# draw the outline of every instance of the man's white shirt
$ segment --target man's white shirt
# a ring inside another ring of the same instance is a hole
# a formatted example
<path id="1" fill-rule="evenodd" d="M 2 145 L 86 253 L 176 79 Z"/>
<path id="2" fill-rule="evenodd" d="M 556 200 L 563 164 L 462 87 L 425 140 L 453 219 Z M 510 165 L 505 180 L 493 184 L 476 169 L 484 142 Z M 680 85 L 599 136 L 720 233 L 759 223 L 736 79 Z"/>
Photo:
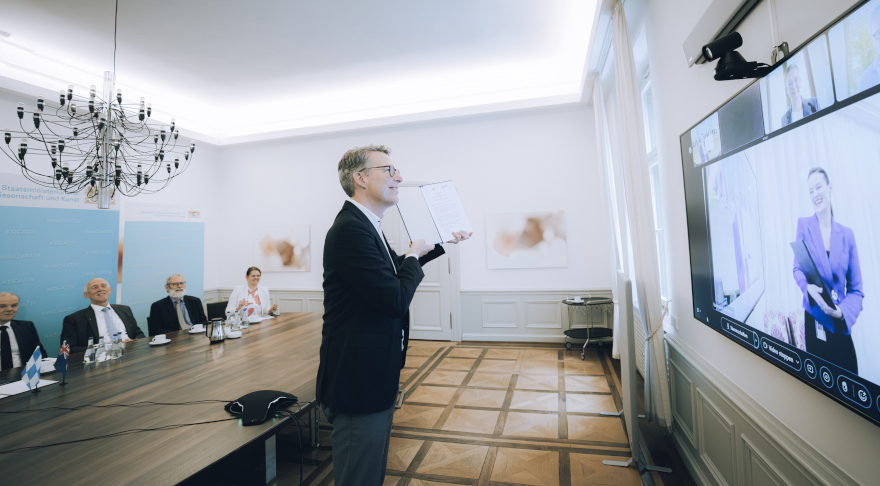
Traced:
<path id="1" fill-rule="evenodd" d="M 395 261 L 391 258 L 390 251 L 385 240 L 381 227 L 382 220 L 369 209 L 356 201 L 350 198 L 349 201 L 362 211 L 368 219 L 373 225 L 385 247 L 396 273 L 397 270 Z M 406 256 L 409 257 L 417 258 L 418 255 L 410 254 Z"/>
<path id="2" fill-rule="evenodd" d="M 105 319 L 105 315 L 103 311 L 104 307 L 95 304 L 91 304 L 96 316 L 96 320 L 100 337 L 108 336 L 112 339 L 109 333 Z M 118 333 L 121 332 L 121 339 L 124 340 L 129 339 L 126 331 L 126 327 L 114 310 L 108 303 L 109 312 L 112 317 Z"/>
<path id="3" fill-rule="evenodd" d="M 6 327 L 10 342 L 10 348 L 12 352 L 13 368 L 21 367 L 23 364 L 20 355 L 20 351 L 15 334 L 11 327 L 11 321 L 0 326 L 1 327 Z"/>

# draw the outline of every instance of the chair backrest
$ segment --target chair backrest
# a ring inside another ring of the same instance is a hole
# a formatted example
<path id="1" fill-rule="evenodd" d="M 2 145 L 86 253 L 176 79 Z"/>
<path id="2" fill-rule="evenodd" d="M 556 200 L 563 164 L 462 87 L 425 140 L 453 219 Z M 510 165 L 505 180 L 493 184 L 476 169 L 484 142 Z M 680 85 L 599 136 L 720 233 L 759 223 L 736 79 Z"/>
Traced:
<path id="1" fill-rule="evenodd" d="M 781 312 L 769 310 L 764 312 L 764 329 L 766 333 L 782 341 L 790 344 L 791 340 L 789 334 L 789 329 L 785 317 Z"/>
<path id="2" fill-rule="evenodd" d="M 789 326 L 793 339 L 793 344 L 800 349 L 806 351 L 805 334 L 804 309 L 798 309 L 793 311 L 789 314 L 788 321 Z"/>
<path id="3" fill-rule="evenodd" d="M 152 332 L 152 323 L 151 316 L 148 315 L 146 321 L 147 319 L 147 323 L 148 333 L 150 337 L 153 335 Z"/>
<path id="4" fill-rule="evenodd" d="M 225 318 L 225 311 L 229 301 L 222 301 L 224 302 L 207 303 L 207 318 L 210 320 L 216 318 Z"/>

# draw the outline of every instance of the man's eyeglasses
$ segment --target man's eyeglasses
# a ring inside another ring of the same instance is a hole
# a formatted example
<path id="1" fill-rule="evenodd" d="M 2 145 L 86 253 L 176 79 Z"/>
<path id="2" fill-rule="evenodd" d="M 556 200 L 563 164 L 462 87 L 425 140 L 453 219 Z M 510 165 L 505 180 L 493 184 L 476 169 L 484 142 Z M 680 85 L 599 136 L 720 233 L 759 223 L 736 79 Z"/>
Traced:
<path id="1" fill-rule="evenodd" d="M 389 165 L 385 166 L 381 166 L 367 167 L 360 170 L 378 169 L 385 168 L 389 175 L 393 177 L 395 173 L 400 174 L 401 174 L 400 170 L 395 168 L 393 165 Z"/>
<path id="2" fill-rule="evenodd" d="M 168 284 L 169 287 L 184 287 L 186 283 L 184 282 L 173 282 Z"/>

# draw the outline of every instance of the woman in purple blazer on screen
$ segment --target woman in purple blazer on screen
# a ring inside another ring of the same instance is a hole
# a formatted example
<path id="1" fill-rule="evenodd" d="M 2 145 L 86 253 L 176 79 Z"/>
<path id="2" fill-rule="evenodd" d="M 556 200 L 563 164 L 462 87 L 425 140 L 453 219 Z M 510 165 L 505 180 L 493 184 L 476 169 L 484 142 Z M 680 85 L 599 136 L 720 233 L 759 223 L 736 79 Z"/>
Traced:
<path id="1" fill-rule="evenodd" d="M 823 299 L 823 288 L 809 283 L 796 257 L 793 270 L 794 279 L 804 294 L 803 305 L 805 312 L 805 336 L 807 351 L 858 375 L 858 364 L 851 332 L 862 309 L 862 280 L 857 249 L 853 231 L 834 220 L 831 202 L 832 186 L 825 170 L 817 167 L 810 170 L 808 177 L 808 188 L 815 215 L 798 219 L 796 241 L 804 241 L 826 287 L 830 292 L 834 307 L 828 306 Z"/>

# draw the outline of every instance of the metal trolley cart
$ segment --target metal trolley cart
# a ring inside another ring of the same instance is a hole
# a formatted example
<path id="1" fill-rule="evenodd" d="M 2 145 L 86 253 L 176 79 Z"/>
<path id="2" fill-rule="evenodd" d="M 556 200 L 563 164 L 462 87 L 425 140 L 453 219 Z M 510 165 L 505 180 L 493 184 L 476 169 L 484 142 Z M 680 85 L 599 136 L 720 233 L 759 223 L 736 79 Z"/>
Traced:
<path id="1" fill-rule="evenodd" d="M 613 311 L 613 304 L 612 299 L 605 297 L 595 297 L 589 296 L 579 302 L 567 299 L 561 302 L 567 306 L 569 321 L 569 329 L 562 332 L 566 335 L 566 340 L 565 345 L 566 349 L 572 349 L 572 344 L 567 338 L 586 340 L 582 349 L 581 358 L 585 360 L 585 350 L 587 345 L 592 342 L 602 345 L 607 342 L 611 342 L 613 338 L 613 330 L 609 325 L 609 321 L 608 317 Z M 572 329 L 571 326 L 577 312 L 589 318 L 591 317 L 588 311 L 597 307 L 603 312 L 602 326 L 594 325 L 591 318 L 587 327 Z"/>

